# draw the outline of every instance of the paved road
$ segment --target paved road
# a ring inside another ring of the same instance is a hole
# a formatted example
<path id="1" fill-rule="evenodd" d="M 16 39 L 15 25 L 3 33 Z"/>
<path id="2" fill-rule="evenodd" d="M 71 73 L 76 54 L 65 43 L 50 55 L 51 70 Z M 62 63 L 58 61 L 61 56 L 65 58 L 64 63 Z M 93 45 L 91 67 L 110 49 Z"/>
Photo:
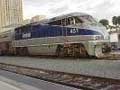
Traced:
<path id="1" fill-rule="evenodd" d="M 0 81 L 0 90 L 22 90 L 9 84 L 4 82 Z"/>
<path id="2" fill-rule="evenodd" d="M 78 89 L 62 85 L 52 83 L 37 79 L 21 75 L 20 75 L 13 73 L 1 70 L 0 71 L 0 90 L 81 90 L 79 89 Z"/>
<path id="3" fill-rule="evenodd" d="M 80 74 L 84 74 L 98 76 L 111 78 L 120 79 L 120 60 L 92 60 L 91 59 L 85 60 L 75 59 L 77 60 L 72 60 L 56 59 L 48 59 L 40 58 L 24 57 L 0 57 L 0 63 L 3 63 L 12 64 L 24 66 L 37 68 L 53 70 L 65 72 L 75 73 Z"/>

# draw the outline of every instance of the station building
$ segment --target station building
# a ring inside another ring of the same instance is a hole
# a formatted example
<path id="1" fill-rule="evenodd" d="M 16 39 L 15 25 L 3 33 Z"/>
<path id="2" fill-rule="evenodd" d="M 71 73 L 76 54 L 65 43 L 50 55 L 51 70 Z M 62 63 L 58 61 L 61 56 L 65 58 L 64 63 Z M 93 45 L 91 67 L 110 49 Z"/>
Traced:
<path id="1" fill-rule="evenodd" d="M 32 23 L 40 21 L 47 18 L 46 17 L 45 15 L 37 15 L 33 17 L 32 17 L 30 22 Z"/>
<path id="2" fill-rule="evenodd" d="M 11 26 L 22 23 L 23 21 L 23 7 L 22 6 L 23 0 L 0 0 L 0 31 L 4 31 L 6 27 L 7 26 Z"/>
<path id="3" fill-rule="evenodd" d="M 110 33 L 110 41 L 113 49 L 120 50 L 120 30 L 114 30 L 114 29 L 108 33 Z"/>

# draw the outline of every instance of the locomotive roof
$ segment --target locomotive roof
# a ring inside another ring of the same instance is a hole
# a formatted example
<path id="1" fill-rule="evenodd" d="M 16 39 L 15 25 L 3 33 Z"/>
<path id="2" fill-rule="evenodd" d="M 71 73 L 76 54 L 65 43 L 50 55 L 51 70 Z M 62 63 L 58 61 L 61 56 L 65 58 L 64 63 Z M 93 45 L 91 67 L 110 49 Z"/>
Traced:
<path id="1" fill-rule="evenodd" d="M 46 19 L 39 22 L 40 23 L 46 24 L 51 22 L 59 20 L 70 17 L 76 16 L 80 16 L 89 15 L 84 13 L 74 12 L 76 13 L 71 13 L 58 16 L 54 17 L 50 19 Z M 36 23 L 38 23 L 37 21 Z"/>
<path id="2" fill-rule="evenodd" d="M 89 15 L 84 13 L 74 12 L 76 13 L 71 13 L 63 15 L 57 16 L 53 18 L 50 19 L 49 22 L 59 20 L 70 17 L 76 16 L 80 16 Z"/>
<path id="3" fill-rule="evenodd" d="M 89 14 L 77 12 L 73 12 L 75 13 L 71 13 L 57 16 L 49 19 L 45 19 L 41 21 L 28 24 L 27 25 L 32 25 L 43 24 L 47 24 L 51 22 L 59 20 L 70 17 L 77 16 L 84 16 Z M 26 26 L 26 25 L 22 25 L 25 26 Z"/>

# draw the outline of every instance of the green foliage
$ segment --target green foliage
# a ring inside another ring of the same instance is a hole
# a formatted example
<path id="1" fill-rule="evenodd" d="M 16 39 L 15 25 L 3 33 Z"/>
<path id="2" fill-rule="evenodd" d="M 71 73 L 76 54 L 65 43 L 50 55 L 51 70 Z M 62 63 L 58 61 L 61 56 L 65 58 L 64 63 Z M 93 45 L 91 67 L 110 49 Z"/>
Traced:
<path id="1" fill-rule="evenodd" d="M 102 19 L 98 22 L 100 23 L 106 27 L 109 25 L 109 21 L 106 19 Z"/>
<path id="2" fill-rule="evenodd" d="M 120 16 L 114 16 L 112 19 L 113 26 L 114 25 L 120 25 Z"/>
<path id="3" fill-rule="evenodd" d="M 113 25 L 117 25 L 118 24 L 118 20 L 117 16 L 113 16 L 115 17 L 112 17 L 112 21 Z"/>
<path id="4" fill-rule="evenodd" d="M 112 30 L 113 29 L 120 30 L 120 16 L 114 16 L 113 15 L 112 20 L 113 25 L 111 25 L 113 26 L 109 25 L 109 21 L 106 19 L 101 19 L 99 22 L 103 25 L 108 29 Z"/>
<path id="5" fill-rule="evenodd" d="M 120 25 L 120 16 L 117 17 L 118 25 Z"/>

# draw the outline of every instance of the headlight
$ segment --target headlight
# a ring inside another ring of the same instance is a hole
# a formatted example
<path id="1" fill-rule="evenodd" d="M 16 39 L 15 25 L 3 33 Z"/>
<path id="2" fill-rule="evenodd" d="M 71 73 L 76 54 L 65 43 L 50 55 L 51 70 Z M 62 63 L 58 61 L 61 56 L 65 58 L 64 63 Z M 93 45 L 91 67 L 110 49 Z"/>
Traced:
<path id="1" fill-rule="evenodd" d="M 102 36 L 95 36 L 95 38 L 94 36 L 95 40 L 101 40 L 102 38 Z"/>
<path id="2" fill-rule="evenodd" d="M 106 44 L 103 44 L 102 48 L 102 52 L 105 53 L 107 53 L 111 51 L 111 49 L 110 45 Z"/>

